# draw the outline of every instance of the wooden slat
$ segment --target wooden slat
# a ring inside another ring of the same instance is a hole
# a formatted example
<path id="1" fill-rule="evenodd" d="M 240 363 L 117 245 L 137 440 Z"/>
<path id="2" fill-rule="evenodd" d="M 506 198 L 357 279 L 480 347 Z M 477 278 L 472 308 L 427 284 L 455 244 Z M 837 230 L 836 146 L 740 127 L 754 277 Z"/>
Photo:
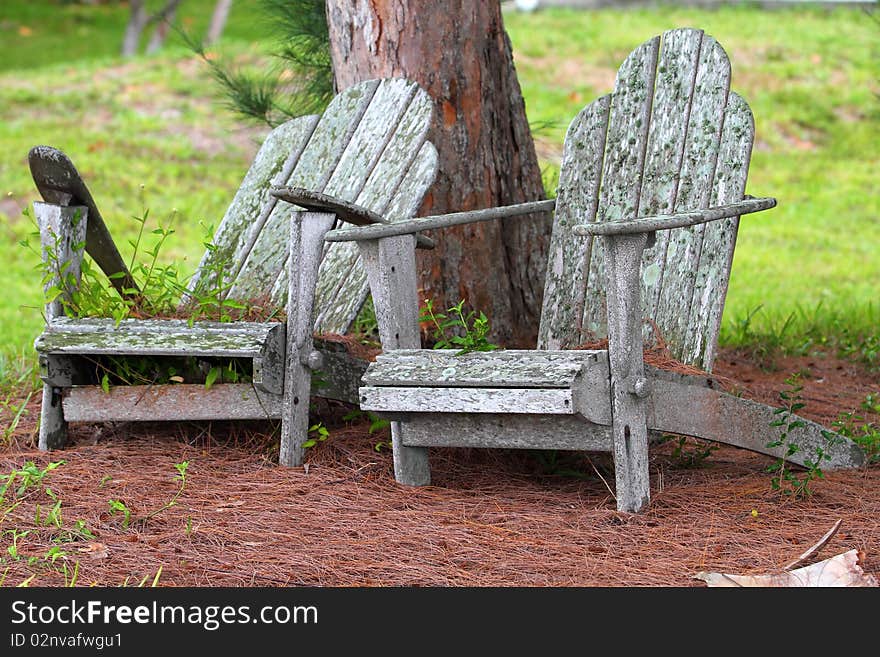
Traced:
<path id="1" fill-rule="evenodd" d="M 718 124 L 718 118 L 701 116 L 701 95 L 695 88 L 703 34 L 701 30 L 683 29 L 666 32 L 662 37 L 654 95 L 638 216 L 669 214 L 676 210 L 705 206 L 689 204 L 695 200 L 689 196 L 700 194 L 700 188 L 681 180 L 683 168 L 687 168 L 686 143 L 691 136 L 688 130 L 689 120 L 693 107 L 698 131 L 708 117 L 712 124 Z M 641 303 L 643 316 L 657 321 L 665 340 L 675 342 L 675 335 L 670 335 L 668 329 L 669 322 L 663 323 L 658 319 L 658 302 L 662 285 L 666 282 L 665 259 L 670 232 L 664 231 L 656 235 L 655 245 L 645 249 L 641 274 Z M 720 115 L 724 102 L 724 96 L 716 108 L 716 116 Z M 670 277 L 668 289 L 675 287 L 678 277 Z M 644 337 L 648 342 L 653 336 L 648 332 Z M 673 303 L 680 305 L 680 299 L 672 299 Z M 651 331 L 651 327 L 646 325 L 644 331 Z M 681 237 L 673 246 L 681 244 Z"/>
<path id="2" fill-rule="evenodd" d="M 252 247 L 270 213 L 276 207 L 276 200 L 268 192 L 278 178 L 286 180 L 313 132 L 319 117 L 307 116 L 291 120 L 273 129 L 264 140 L 212 239 L 215 249 L 206 251 L 189 286 L 189 290 L 217 288 L 220 284 L 216 278 L 218 268 L 222 270 L 227 280 L 232 280 Z M 259 295 L 253 290 L 242 290 L 239 298 L 243 299 Z"/>
<path id="3" fill-rule="evenodd" d="M 320 180 L 311 187 L 312 179 L 300 177 L 299 166 L 287 184 L 310 188 L 362 206 L 375 212 L 385 212 L 393 195 L 401 190 L 410 199 L 407 205 L 418 207 L 436 172 L 436 159 L 431 162 L 432 149 L 426 149 L 426 157 L 421 155 L 430 122 L 432 103 L 426 93 L 413 83 L 402 79 L 390 79 L 368 88 L 373 92 L 360 98 L 364 104 L 356 114 L 342 117 L 352 121 L 344 148 L 334 151 L 333 167 L 326 180 Z M 356 316 L 368 293 L 368 286 L 354 245 L 330 245 L 325 250 L 317 285 L 315 331 L 344 333 Z M 285 263 L 289 257 L 287 249 L 276 246 L 285 242 L 279 237 L 286 210 L 279 208 L 267 224 L 234 289 L 240 295 L 244 285 L 271 290 L 271 296 L 276 302 L 284 298 L 287 282 Z M 312 152 L 311 143 L 301 159 L 304 163 Z M 314 133 L 321 137 L 324 118 Z M 428 175 L 421 175 L 426 163 Z"/>
<path id="4" fill-rule="evenodd" d="M 603 366 L 607 378 L 606 352 L 596 351 L 578 351 L 508 350 L 497 352 L 482 352 L 457 355 L 457 350 L 400 350 L 380 355 L 363 378 L 363 384 L 371 386 L 485 387 L 536 388 L 570 388 L 584 368 Z"/>
<path id="5" fill-rule="evenodd" d="M 304 454 L 303 443 L 306 439 L 308 426 L 312 368 L 310 363 L 313 347 L 312 317 L 314 300 L 314 291 L 323 244 L 323 236 L 333 225 L 336 217 L 330 213 L 297 212 L 290 224 L 290 249 L 297 267 L 288 273 L 289 285 L 286 356 L 284 367 L 284 384 L 283 415 L 279 461 L 284 466 L 300 466 Z"/>
<path id="6" fill-rule="evenodd" d="M 426 190 L 418 177 L 404 179 L 405 174 L 414 161 L 427 137 L 433 105 L 429 95 L 412 83 L 398 80 L 382 88 L 388 98 L 377 95 L 362 124 L 366 136 L 360 141 L 352 141 L 352 148 L 357 154 L 356 161 L 364 161 L 369 156 L 356 188 L 352 182 L 355 177 L 350 173 L 338 182 L 334 179 L 327 186 L 331 194 L 343 196 L 353 195 L 352 201 L 383 214 L 397 191 L 408 195 L 419 205 Z M 320 315 L 316 319 L 316 331 L 324 331 L 329 326 L 340 324 L 356 313 L 360 306 L 353 308 L 352 299 L 363 303 L 368 287 L 356 244 L 342 243 L 328 246 L 322 265 L 322 272 L 337 271 L 336 277 L 325 274 L 317 289 L 316 297 Z M 387 141 L 369 145 L 362 142 L 378 129 L 374 126 L 384 126 L 388 134 Z M 405 105 L 397 96 L 407 99 Z"/>
<path id="7" fill-rule="evenodd" d="M 416 387 L 362 387 L 360 389 L 360 409 L 381 412 L 418 412 L 428 410 L 438 413 L 482 413 L 573 414 L 573 397 L 571 388 L 538 389 L 534 388 Z"/>
<path id="8" fill-rule="evenodd" d="M 427 413 L 414 413 L 406 416 L 405 446 L 414 447 L 458 447 L 524 449 L 551 449 L 597 451 L 611 451 L 610 427 L 590 423 L 571 415 L 486 414 L 458 415 Z"/>
<path id="9" fill-rule="evenodd" d="M 191 384 L 112 387 L 107 394 L 99 387 L 88 386 L 66 390 L 62 401 L 65 419 L 69 422 L 146 421 L 177 421 L 222 419 L 239 420 L 281 418 L 281 396 L 260 392 L 251 384 L 217 384 L 208 389 L 203 385 Z"/>
<path id="10" fill-rule="evenodd" d="M 627 58 L 618 71 L 611 103 L 608 133 L 606 140 L 600 196 L 596 217 L 596 221 L 622 221 L 632 218 L 638 210 L 641 180 L 647 142 L 655 75 L 661 37 L 655 37 L 635 49 Z M 595 328 L 596 337 L 603 337 L 602 328 L 606 326 L 607 317 L 605 301 L 605 265 L 604 248 L 601 240 L 594 240 L 591 251 L 582 326 L 586 328 Z"/>
<path id="11" fill-rule="evenodd" d="M 556 208 L 548 258 L 540 326 L 537 347 L 541 349 L 557 349 L 574 347 L 589 339 L 587 334 L 590 330 L 599 331 L 599 327 L 582 327 L 585 303 L 595 303 L 596 297 L 585 300 L 586 282 L 593 238 L 572 236 L 571 231 L 574 225 L 595 221 L 611 96 L 604 96 L 589 105 L 576 116 L 568 130 L 564 143 Z"/>
<path id="12" fill-rule="evenodd" d="M 678 376 L 654 372 L 653 389 L 648 416 L 648 424 L 652 429 L 716 441 L 779 458 L 784 456 L 793 463 L 804 465 L 804 459 L 816 459 L 817 448 L 821 448 L 830 459 L 821 463 L 821 467 L 828 470 L 857 467 L 865 464 L 865 455 L 857 445 L 843 436 L 835 436 L 835 441 L 830 442 L 823 436 L 828 431 L 817 423 L 795 416 L 790 419 L 800 421 L 803 425 L 789 430 L 788 440 L 801 447 L 795 455 L 786 455 L 786 445 L 769 449 L 766 444 L 778 438 L 783 428 L 771 426 L 779 416 L 773 407 L 731 395 L 704 385 L 699 385 L 700 378 Z"/>
<path id="13" fill-rule="evenodd" d="M 722 134 L 723 117 L 730 86 L 730 66 L 725 52 L 715 40 L 706 36 L 701 48 L 684 154 L 681 165 L 679 191 L 674 210 L 678 212 L 707 207 L 711 204 L 712 185 Z M 662 275 L 649 311 L 660 327 L 674 357 L 693 365 L 705 367 L 701 353 L 687 352 L 685 345 L 689 325 L 694 321 L 704 327 L 706 323 L 690 315 L 690 306 L 697 276 L 701 276 L 715 280 L 729 278 L 729 267 L 705 268 L 711 262 L 701 261 L 706 226 L 698 226 L 670 231 L 658 236 L 658 246 L 663 239 Z M 716 246 L 709 241 L 710 250 Z"/>
<path id="14" fill-rule="evenodd" d="M 405 177 L 398 184 L 383 212 L 387 220 L 394 221 L 409 219 L 415 215 L 425 194 L 433 183 L 437 173 L 438 159 L 435 147 L 429 142 L 424 142 L 411 163 Z M 318 315 L 316 319 L 315 330 L 319 332 L 329 331 L 332 326 L 348 326 L 354 321 L 369 291 L 359 253 L 348 275 L 342 278 L 342 285 L 334 291 L 335 301 L 331 303 L 325 300 L 329 297 L 319 294 Z"/>
<path id="15" fill-rule="evenodd" d="M 367 109 L 379 83 L 375 79 L 354 86 L 334 97 L 322 115 L 306 146 L 287 180 L 274 180 L 274 184 L 294 186 L 324 193 L 328 181 L 340 160 L 356 128 Z M 289 252 L 287 248 L 288 228 L 293 206 L 280 202 L 274 208 L 261 230 L 250 252 L 246 254 L 229 295 L 235 298 L 247 298 L 271 291 L 287 261 Z"/>
<path id="16" fill-rule="evenodd" d="M 694 362 L 700 362 L 703 368 L 710 371 L 715 359 L 722 314 L 726 296 L 739 223 L 739 218 L 731 218 L 708 225 L 704 229 L 700 262 L 691 299 L 687 332 L 684 343 L 685 355 Z M 734 202 L 744 195 L 754 136 L 754 121 L 747 103 L 737 93 L 730 93 L 724 116 L 724 132 L 721 143 L 710 201 L 711 205 Z M 725 276 L 711 275 L 720 271 L 726 272 Z"/>
<path id="17" fill-rule="evenodd" d="M 184 321 L 166 320 L 124 320 L 117 327 L 112 319 L 71 320 L 65 319 L 51 323 L 35 342 L 35 349 L 41 353 L 96 355 L 100 354 L 121 355 L 255 357 L 263 355 L 268 345 L 283 341 L 284 327 L 282 323 L 196 323 L 191 329 Z"/>
<path id="18" fill-rule="evenodd" d="M 33 203 L 35 219 L 39 228 L 42 260 L 46 269 L 52 272 L 54 276 L 44 282 L 44 293 L 53 287 L 63 290 L 57 297 L 44 306 L 46 321 L 65 316 L 64 302 L 70 302 L 72 293 L 80 286 L 82 264 L 87 236 L 88 216 L 89 209 L 84 206 L 62 206 L 38 202 Z"/>

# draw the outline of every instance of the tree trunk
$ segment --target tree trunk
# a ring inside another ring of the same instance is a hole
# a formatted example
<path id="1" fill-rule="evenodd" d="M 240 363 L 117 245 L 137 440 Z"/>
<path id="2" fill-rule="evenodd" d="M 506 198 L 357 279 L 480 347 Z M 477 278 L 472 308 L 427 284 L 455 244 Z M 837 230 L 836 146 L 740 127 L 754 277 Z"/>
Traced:
<path id="1" fill-rule="evenodd" d="M 512 58 L 511 45 L 503 27 L 499 0 L 327 0 L 327 14 L 336 89 L 343 89 L 359 81 L 375 77 L 404 76 L 420 83 L 436 101 L 435 118 L 430 137 L 440 154 L 440 172 L 419 215 L 483 208 L 544 198 L 541 175 Z M 548 213 L 447 229 L 433 234 L 439 246 L 433 251 L 419 251 L 419 282 L 423 298 L 433 298 L 435 308 L 446 309 L 463 298 L 469 307 L 486 312 L 493 328 L 491 339 L 506 346 L 535 346 L 551 221 Z"/>
<path id="2" fill-rule="evenodd" d="M 121 52 L 122 56 L 128 57 L 136 54 L 143 30 L 147 23 L 148 19 L 147 11 L 145 5 L 145 0 L 130 0 L 130 17 L 123 40 Z"/>
<path id="3" fill-rule="evenodd" d="M 182 0 L 169 0 L 163 10 L 155 15 L 149 20 L 156 22 L 155 29 L 146 49 L 146 54 L 152 54 L 158 51 L 164 44 L 170 29 L 171 24 L 174 20 L 177 8 Z"/>
<path id="4" fill-rule="evenodd" d="M 218 41 L 224 29 L 231 8 L 232 0 L 217 0 L 212 16 L 210 24 L 204 41 L 207 46 Z"/>

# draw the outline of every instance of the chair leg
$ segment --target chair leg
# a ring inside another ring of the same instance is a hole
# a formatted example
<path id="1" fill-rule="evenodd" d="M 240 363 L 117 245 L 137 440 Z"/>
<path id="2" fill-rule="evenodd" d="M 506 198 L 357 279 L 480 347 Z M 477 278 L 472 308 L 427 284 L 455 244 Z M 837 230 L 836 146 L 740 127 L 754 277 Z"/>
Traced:
<path id="1" fill-rule="evenodd" d="M 41 411 L 38 448 L 42 451 L 63 448 L 67 441 L 67 422 L 64 420 L 61 389 L 44 384 Z"/>
<path id="2" fill-rule="evenodd" d="M 282 408 L 282 421 L 279 462 L 283 466 L 298 466 L 302 464 L 304 453 L 303 443 L 307 440 L 309 421 L 309 407 L 311 387 L 311 372 L 306 366 L 288 366 L 285 374 L 284 393 Z"/>
<path id="3" fill-rule="evenodd" d="M 605 239 L 606 258 L 609 359 L 611 378 L 611 400 L 617 504 L 618 510 L 637 513 L 648 504 L 650 498 L 646 404 L 648 385 L 644 372 L 639 272 L 647 235 L 619 235 Z"/>
<path id="4" fill-rule="evenodd" d="M 430 485 L 431 477 L 428 448 L 424 447 L 407 447 L 402 444 L 402 434 L 407 428 L 400 422 L 391 422 L 393 458 L 395 480 L 399 483 L 411 486 L 421 486 Z"/>
<path id="5" fill-rule="evenodd" d="M 415 261 L 415 241 L 412 234 L 394 237 L 358 242 L 361 255 L 369 280 L 383 351 L 398 349 L 417 349 L 421 347 L 418 320 L 418 300 Z M 403 436 L 406 430 L 405 423 L 391 422 L 391 428 L 395 479 L 400 483 L 413 486 L 429 485 L 430 481 L 430 467 L 427 447 L 408 447 L 403 444 Z"/>
<path id="6" fill-rule="evenodd" d="M 295 212 L 291 218 L 290 231 L 290 250 L 285 359 L 285 371 L 282 406 L 282 425 L 279 464 L 286 466 L 300 466 L 304 456 L 303 443 L 307 440 L 312 369 L 320 369 L 320 363 L 313 351 L 313 328 L 312 319 L 324 234 L 333 227 L 336 216 L 330 213 Z"/>

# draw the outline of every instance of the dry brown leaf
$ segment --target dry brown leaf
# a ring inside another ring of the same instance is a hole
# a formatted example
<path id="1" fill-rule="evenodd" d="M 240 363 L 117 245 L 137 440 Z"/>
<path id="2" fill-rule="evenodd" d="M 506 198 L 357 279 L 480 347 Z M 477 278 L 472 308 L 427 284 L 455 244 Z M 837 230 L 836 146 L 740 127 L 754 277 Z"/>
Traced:
<path id="1" fill-rule="evenodd" d="M 878 587 L 878 581 L 873 575 L 864 573 L 860 565 L 861 555 L 858 550 L 854 549 L 820 562 L 790 571 L 754 576 L 701 572 L 694 576 L 712 587 Z"/>

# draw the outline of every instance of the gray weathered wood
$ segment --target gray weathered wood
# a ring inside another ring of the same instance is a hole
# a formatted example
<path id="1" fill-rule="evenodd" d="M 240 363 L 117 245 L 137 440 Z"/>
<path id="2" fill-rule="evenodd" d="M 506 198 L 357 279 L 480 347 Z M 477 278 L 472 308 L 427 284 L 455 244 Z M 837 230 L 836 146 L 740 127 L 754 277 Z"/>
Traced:
<path id="1" fill-rule="evenodd" d="M 571 123 L 564 142 L 556 209 L 549 253 L 537 347 L 541 349 L 572 348 L 590 339 L 592 333 L 605 334 L 605 308 L 597 308 L 591 316 L 601 317 L 601 323 L 594 325 L 584 324 L 587 306 L 594 305 L 595 298 L 586 299 L 586 286 L 594 239 L 574 239 L 572 230 L 578 224 L 593 220 L 597 210 L 610 102 L 610 95 L 599 99 L 582 110 Z"/>
<path id="2" fill-rule="evenodd" d="M 321 364 L 319 369 L 313 370 L 311 394 L 320 397 L 337 400 L 357 405 L 359 398 L 359 386 L 361 379 L 370 363 L 351 354 L 344 343 L 336 342 L 327 339 L 315 338 L 313 346 L 315 350 L 321 353 Z"/>
<path id="3" fill-rule="evenodd" d="M 256 387 L 250 384 L 229 384 L 215 385 L 208 389 L 202 384 L 142 385 L 111 387 L 108 394 L 96 386 L 75 387 L 65 391 L 63 402 L 64 416 L 70 422 L 145 421 L 188 421 L 225 419 L 232 420 L 249 420 L 272 419 L 281 417 L 281 396 L 259 391 Z"/>
<path id="4" fill-rule="evenodd" d="M 280 450 L 280 464 L 290 466 L 299 466 L 303 457 L 303 443 L 308 435 L 309 417 L 309 405 L 312 370 L 320 369 L 321 363 L 313 348 L 312 318 L 315 298 L 314 294 L 322 252 L 324 235 L 334 224 L 336 215 L 329 213 L 297 212 L 290 224 L 290 252 L 296 256 L 290 259 L 287 330 L 282 426 Z"/>
<path id="5" fill-rule="evenodd" d="M 382 345 L 384 350 L 419 348 L 420 344 L 414 244 L 415 240 L 412 235 L 403 235 L 376 240 L 357 242 L 368 277 Z M 420 447 L 407 447 L 405 441 L 406 427 L 398 422 L 391 422 L 391 429 L 395 478 L 399 483 L 416 486 L 430 484 L 430 468 L 427 449 Z"/>
<path id="6" fill-rule="evenodd" d="M 224 217 L 184 299 L 185 303 L 206 292 L 246 302 L 267 297 L 279 305 L 288 304 L 288 325 L 195 322 L 192 326 L 177 320 L 126 320 L 117 326 L 108 320 L 52 320 L 36 344 L 45 370 L 47 427 L 42 444 L 57 444 L 63 437 L 63 408 L 70 406 L 72 417 L 96 419 L 153 419 L 282 417 L 281 462 L 290 465 L 300 463 L 308 425 L 309 393 L 357 403 L 357 385 L 367 363 L 349 355 L 339 343 L 313 344 L 312 332 L 345 333 L 369 293 L 366 278 L 354 245 L 324 246 L 323 235 L 338 220 L 335 215 L 300 211 L 271 191 L 295 186 L 314 199 L 330 202 L 337 213 L 357 223 L 359 216 L 345 213 L 355 207 L 373 222 L 412 218 L 437 171 L 437 152 L 427 140 L 433 102 L 416 84 L 400 78 L 366 81 L 340 93 L 321 116 L 295 118 L 269 133 Z M 115 388 L 113 403 L 95 386 L 78 387 L 94 380 L 94 368 L 82 367 L 91 357 L 105 355 L 251 358 L 254 389 L 270 401 L 267 407 L 237 396 L 245 389 L 218 383 L 208 391 L 201 387 L 153 386 L 158 401 L 144 414 L 142 402 Z M 72 164 L 63 160 L 64 185 L 55 181 L 55 169 L 35 167 L 35 179 L 43 192 L 60 206 L 82 197 L 91 214 L 93 203 L 83 184 L 71 191 Z M 201 392 L 209 395 L 206 409 L 196 409 Z M 419 246 L 430 246 L 433 242 L 420 235 Z M 32 155 L 32 161 L 44 161 L 41 150 Z M 72 401 L 64 407 L 58 401 L 66 394 Z M 94 414 L 82 407 L 95 401 Z M 315 289 L 320 312 L 315 312 Z"/>
<path id="7" fill-rule="evenodd" d="M 639 271 L 647 236 L 643 234 L 604 237 L 607 280 L 608 340 L 608 355 L 611 384 L 612 430 L 613 435 L 617 506 L 620 511 L 637 512 L 648 504 L 650 495 L 648 463 L 648 441 L 646 417 L 646 398 L 649 393 L 644 373 Z"/>
<path id="8" fill-rule="evenodd" d="M 711 244 L 713 248 L 701 250 L 701 265 L 697 272 L 688 316 L 690 320 L 684 338 L 684 354 L 693 362 L 702 362 L 704 369 L 710 369 L 714 361 L 737 235 L 739 219 L 735 217 L 707 225 L 703 233 L 703 244 Z M 754 121 L 748 104 L 736 93 L 730 92 L 725 113 L 723 135 L 717 162 L 710 201 L 711 205 L 727 204 L 741 198 L 744 192 L 754 138 Z M 728 272 L 728 276 L 710 275 L 720 270 Z"/>
<path id="9" fill-rule="evenodd" d="M 502 387 L 523 388 L 570 388 L 585 367 L 600 366 L 606 362 L 606 352 L 594 350 L 552 351 L 536 350 L 506 350 L 490 352 L 475 352 L 458 355 L 458 350 L 412 350 L 403 349 L 378 356 L 362 380 L 364 386 Z M 607 364 L 604 371 L 607 379 Z"/>
<path id="10" fill-rule="evenodd" d="M 88 218 L 88 208 L 83 206 L 61 206 L 35 202 L 33 207 L 40 234 L 42 260 L 54 275 L 44 283 L 44 293 L 54 286 L 62 290 L 57 297 L 45 304 L 44 310 L 47 321 L 65 316 L 64 303 L 70 301 L 72 293 L 79 287 L 81 276 L 81 269 L 87 232 Z"/>
<path id="11" fill-rule="evenodd" d="M 413 163 L 427 137 L 431 108 L 430 100 L 414 83 L 399 79 L 365 82 L 337 96 L 324 113 L 299 161 L 287 180 L 276 184 L 304 188 L 331 196 L 342 202 L 353 203 L 381 215 L 398 187 L 406 187 L 412 206 L 414 194 L 416 208 L 433 179 L 408 175 L 408 165 Z M 340 245 L 326 250 L 317 283 L 316 307 L 322 309 L 314 327 L 316 332 L 345 333 L 367 295 L 367 282 L 353 247 Z M 269 216 L 256 243 L 246 259 L 230 294 L 242 295 L 243 285 L 260 287 L 276 298 L 286 290 L 286 262 L 290 253 L 275 246 L 286 242 L 286 229 L 293 207 L 282 202 Z M 389 176 L 372 185 L 382 189 L 365 195 L 364 191 L 374 178 L 370 175 L 379 167 L 392 168 L 384 162 L 397 156 L 392 145 L 399 141 L 405 141 L 411 149 L 393 177 Z M 341 305 L 342 312 L 329 312 Z M 346 127 L 341 135 L 340 124 Z"/>
<path id="12" fill-rule="evenodd" d="M 288 187 L 274 186 L 271 191 L 272 195 L 284 201 L 313 212 L 329 212 L 335 214 L 339 220 L 358 226 L 368 226 L 378 224 L 392 226 L 391 222 L 368 208 L 320 193 L 296 187 Z M 416 235 L 417 248 L 433 248 L 434 241 L 422 235 Z M 328 243 L 335 240 L 327 239 Z"/>
<path id="13" fill-rule="evenodd" d="M 595 451 L 610 451 L 612 443 L 610 427 L 588 423 L 577 417 L 568 415 L 518 414 L 458 414 L 454 415 L 425 412 L 399 416 L 406 419 L 405 444 L 410 447 L 449 447 L 547 449 Z"/>
<path id="14" fill-rule="evenodd" d="M 770 426 L 780 418 L 773 407 L 729 394 L 708 385 L 705 378 L 652 370 L 650 374 L 652 392 L 650 397 L 647 421 L 651 429 L 710 440 L 743 448 L 777 458 L 785 456 L 789 462 L 804 466 L 806 458 L 816 460 L 816 448 L 820 447 L 830 457 L 819 464 L 823 470 L 860 467 L 867 462 L 863 450 L 852 440 L 828 431 L 819 424 L 798 416 L 791 417 L 803 425 L 789 432 L 788 439 L 799 446 L 798 452 L 790 456 L 785 455 L 786 446 L 768 448 L 767 444 L 781 437 L 782 428 Z"/>
<path id="15" fill-rule="evenodd" d="M 285 325 L 279 322 L 265 323 L 239 322 L 222 323 L 216 322 L 196 322 L 191 328 L 185 320 L 123 320 L 117 325 L 112 319 L 98 318 L 71 319 L 59 318 L 48 325 L 35 342 L 35 348 L 39 353 L 68 354 L 116 354 L 169 356 L 261 357 L 268 357 L 271 351 L 280 349 L 284 339 Z"/>
<path id="16" fill-rule="evenodd" d="M 213 249 L 206 250 L 189 285 L 190 290 L 202 290 L 223 289 L 224 285 L 236 282 L 247 256 L 252 250 L 277 204 L 277 199 L 269 194 L 273 185 L 286 183 L 315 130 L 319 116 L 306 116 L 288 121 L 272 130 L 265 138 L 213 237 Z M 229 292 L 234 299 L 247 300 L 260 296 L 268 290 L 255 285 L 250 287 L 243 281 L 238 288 L 233 287 Z M 284 302 L 284 298 L 278 300 L 281 306 Z M 217 280 L 221 273 L 224 280 Z"/>
<path id="17" fill-rule="evenodd" d="M 70 159 L 58 149 L 48 146 L 35 146 L 29 151 L 28 160 L 34 182 L 43 199 L 49 204 L 60 206 L 79 206 L 88 208 L 88 219 L 85 248 L 104 273 L 110 277 L 111 283 L 123 297 L 130 296 L 127 290 L 137 290 L 137 286 L 119 252 L 87 187 Z M 122 273 L 121 277 L 114 275 Z"/>
<path id="18" fill-rule="evenodd" d="M 632 235 L 642 233 L 649 233 L 684 227 L 692 227 L 711 222 L 770 209 L 776 206 L 776 199 L 770 197 L 746 199 L 738 202 L 711 208 L 695 210 L 668 215 L 646 216 L 631 220 L 611 223 L 589 223 L 576 226 L 572 232 L 576 235 Z"/>
<path id="19" fill-rule="evenodd" d="M 68 430 L 67 423 L 62 406 L 62 389 L 44 383 L 43 387 L 38 442 L 38 448 L 43 451 L 62 448 L 67 440 Z"/>
<path id="20" fill-rule="evenodd" d="M 362 228 L 343 228 L 330 231 L 325 238 L 329 242 L 340 242 L 369 240 L 401 235 L 414 234 L 421 230 L 434 229 L 494 220 L 521 215 L 526 215 L 553 210 L 556 204 L 555 198 L 541 201 L 528 202 L 506 206 L 422 217 L 394 222 L 382 222 L 382 225 L 374 225 Z"/>
<path id="21" fill-rule="evenodd" d="M 560 414 L 569 415 L 574 413 L 573 392 L 571 387 L 543 389 L 537 388 L 512 388 L 507 386 L 498 388 L 472 387 L 451 388 L 447 387 L 402 387 L 381 386 L 377 387 L 360 387 L 360 407 L 365 410 L 381 410 L 392 408 L 396 412 L 418 412 L 428 408 L 437 413 L 493 413 Z"/>
<path id="22" fill-rule="evenodd" d="M 699 41 L 699 54 L 688 59 L 689 67 L 694 71 L 689 93 L 690 106 L 685 138 L 681 145 L 681 159 L 677 166 L 676 197 L 671 209 L 677 212 L 709 206 L 713 179 L 722 135 L 722 127 L 730 86 L 730 65 L 725 52 L 714 39 L 696 30 L 690 30 L 694 42 Z M 729 277 L 729 268 L 710 267 L 710 263 L 702 262 L 704 226 L 696 226 L 658 235 L 655 260 L 663 273 L 653 290 L 643 287 L 645 304 L 676 350 L 688 362 L 711 368 L 711 363 L 704 363 L 698 354 L 688 354 L 684 345 L 686 328 L 690 322 L 689 307 L 696 277 L 699 272 L 713 279 Z M 709 257 L 717 251 L 718 245 L 710 242 Z M 742 198 L 740 193 L 732 202 Z"/>
<path id="23" fill-rule="evenodd" d="M 449 352 L 401 349 L 387 331 L 383 335 L 384 354 L 368 367 L 360 390 L 362 407 L 382 413 L 397 423 L 396 455 L 408 446 L 532 447 L 603 450 L 614 452 L 618 509 L 639 512 L 649 501 L 648 438 L 661 432 L 690 435 L 780 456 L 780 448 L 765 447 L 779 432 L 771 427 L 775 409 L 715 390 L 707 379 L 645 369 L 643 357 L 644 318 L 657 321 L 662 336 L 670 339 L 678 359 L 710 367 L 716 342 L 739 215 L 774 207 L 775 199 L 752 199 L 743 197 L 753 132 L 749 109 L 729 88 L 730 70 L 725 52 L 700 30 L 674 30 L 639 46 L 620 68 L 612 96 L 601 98 L 579 114 L 566 135 L 537 352 L 510 351 L 459 355 Z M 793 463 L 813 457 L 820 446 L 832 456 L 829 467 L 852 467 L 864 462 L 864 454 L 853 442 L 806 421 L 794 437 L 803 446 Z M 396 227 L 368 227 L 328 232 L 328 240 L 378 240 L 361 242 L 366 254 L 382 236 L 488 218 L 488 213 L 418 219 Z M 608 352 L 556 351 L 608 334 Z M 388 280 L 370 280 L 374 293 L 381 288 L 381 296 L 394 298 Z M 416 280 L 399 282 L 408 295 Z"/>

